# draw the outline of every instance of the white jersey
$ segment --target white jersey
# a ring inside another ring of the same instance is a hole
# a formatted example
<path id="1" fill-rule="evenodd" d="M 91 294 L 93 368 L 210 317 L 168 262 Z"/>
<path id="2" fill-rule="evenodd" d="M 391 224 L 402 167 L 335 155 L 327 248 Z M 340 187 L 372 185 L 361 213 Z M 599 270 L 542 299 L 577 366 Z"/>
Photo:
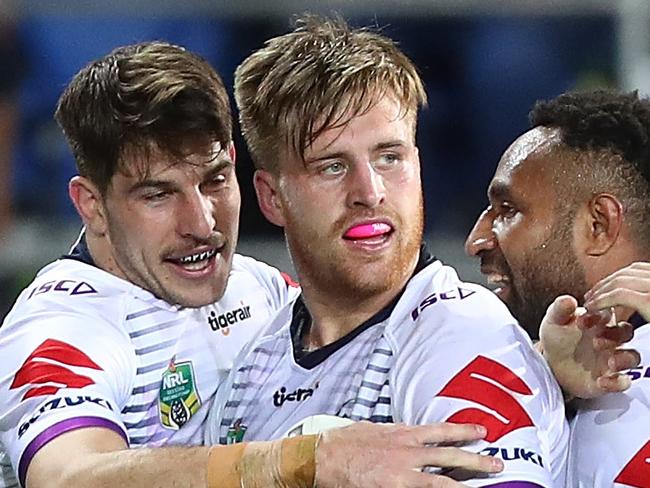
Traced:
<path id="1" fill-rule="evenodd" d="M 23 486 L 28 465 L 40 448 L 62 433 L 82 427 L 105 427 L 121 435 L 130 447 L 170 444 L 197 445 L 203 442 L 205 420 L 219 385 L 226 377 L 235 357 L 246 343 L 267 323 L 277 310 L 297 294 L 297 289 L 290 288 L 279 271 L 251 258 L 235 255 L 225 295 L 217 304 L 197 309 L 181 308 L 162 301 L 143 289 L 89 264 L 68 258 L 59 260 L 45 267 L 22 293 L 0 329 L 0 452 L 0 486 L 17 486 L 16 476 Z"/>
<path id="2" fill-rule="evenodd" d="M 281 311 L 276 319 L 238 357 L 226 384 L 219 392 L 209 421 L 207 442 L 218 443 L 272 439 L 294 434 L 290 429 L 302 420 L 318 414 L 329 414 L 356 420 L 421 424 L 443 421 L 484 424 L 488 429 L 488 438 L 468 447 L 473 451 L 496 455 L 505 461 L 505 471 L 501 474 L 465 481 L 471 486 L 564 487 L 568 433 L 561 392 L 547 366 L 501 301 L 482 286 L 461 282 L 453 269 L 434 261 L 415 274 L 401 295 L 375 316 L 338 341 L 313 352 L 302 352 L 299 339 L 312 320 L 301 298 Z"/>
<path id="3" fill-rule="evenodd" d="M 629 371 L 632 381 L 632 387 L 624 393 L 610 394 L 597 399 L 579 402 L 576 406 L 578 410 L 576 416 L 572 419 L 568 476 L 569 482 L 568 486 L 583 488 L 621 488 L 625 487 L 650 488 L 650 324 L 646 324 L 636 330 L 634 339 L 628 345 L 641 353 L 641 366 Z"/>

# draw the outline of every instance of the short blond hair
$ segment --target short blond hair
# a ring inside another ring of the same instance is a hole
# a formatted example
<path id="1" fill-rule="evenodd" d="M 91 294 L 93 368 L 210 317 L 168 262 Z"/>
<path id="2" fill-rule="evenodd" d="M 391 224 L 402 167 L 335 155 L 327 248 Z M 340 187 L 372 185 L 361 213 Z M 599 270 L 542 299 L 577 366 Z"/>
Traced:
<path id="1" fill-rule="evenodd" d="M 268 40 L 265 46 L 246 58 L 235 72 L 235 97 L 239 113 L 241 129 L 256 167 L 271 170 L 277 169 L 278 159 L 289 152 L 303 157 L 307 147 L 326 130 L 344 125 L 353 117 L 365 113 L 385 95 L 393 96 L 400 105 L 404 116 L 412 116 L 415 124 L 417 109 L 426 104 L 426 95 L 422 81 L 414 64 L 391 39 L 368 29 L 353 29 L 340 17 L 328 18 L 312 15 L 306 15 L 297 19 L 293 32 Z"/>

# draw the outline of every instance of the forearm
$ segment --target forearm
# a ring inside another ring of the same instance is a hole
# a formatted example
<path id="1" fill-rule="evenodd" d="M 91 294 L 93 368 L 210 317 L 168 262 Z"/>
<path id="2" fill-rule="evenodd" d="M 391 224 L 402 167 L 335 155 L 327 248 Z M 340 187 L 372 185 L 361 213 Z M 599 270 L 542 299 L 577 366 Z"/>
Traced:
<path id="1" fill-rule="evenodd" d="M 166 488 L 190 486 L 194 488 L 232 488 L 251 487 L 310 488 L 314 485 L 316 436 L 304 436 L 299 438 L 287 439 L 270 442 L 245 443 L 225 446 L 124 449 L 99 452 L 79 452 L 65 463 L 59 462 L 28 470 L 27 488 L 51 487 L 61 488 L 73 486 L 77 488 L 140 487 Z"/>
<path id="2" fill-rule="evenodd" d="M 207 488 L 207 470 L 209 447 L 174 447 L 162 448 L 127 449 L 116 451 L 77 455 L 61 470 L 56 473 L 41 471 L 33 477 L 31 468 L 27 477 L 27 488 L 51 487 L 56 488 L 74 487 L 79 488 L 111 488 L 118 486 L 125 488 L 139 488 L 143 487 L 160 488 L 182 487 Z"/>

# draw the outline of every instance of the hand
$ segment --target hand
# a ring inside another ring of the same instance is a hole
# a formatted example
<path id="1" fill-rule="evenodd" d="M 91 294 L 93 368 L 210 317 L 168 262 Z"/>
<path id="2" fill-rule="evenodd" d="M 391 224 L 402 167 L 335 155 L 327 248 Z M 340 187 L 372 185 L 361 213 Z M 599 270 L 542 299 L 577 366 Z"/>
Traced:
<path id="1" fill-rule="evenodd" d="M 626 307 L 632 309 L 642 315 L 646 321 L 650 322 L 650 263 L 642 262 L 637 262 L 619 270 L 598 282 L 592 289 L 585 294 L 585 306 L 589 311 L 611 307 Z"/>
<path id="2" fill-rule="evenodd" d="M 461 468 L 476 472 L 495 473 L 503 469 L 502 460 L 492 457 L 473 453 L 449 445 L 482 439 L 487 431 L 479 425 L 442 423 L 430 425 L 408 426 L 397 424 L 374 424 L 366 422 L 358 422 L 353 425 L 324 432 L 316 450 L 316 486 L 320 488 L 392 488 L 396 487 L 411 488 L 452 488 L 465 486 L 442 475 L 425 473 L 420 471 L 426 466 Z"/>
<path id="3" fill-rule="evenodd" d="M 633 334 L 632 327 L 626 323 L 614 324 L 611 309 L 589 311 L 579 306 L 574 297 L 565 295 L 557 298 L 549 307 L 542 321 L 540 329 L 541 350 L 563 391 L 572 397 L 593 398 L 609 392 L 618 392 L 626 390 L 630 385 L 630 377 L 620 372 L 640 364 L 640 357 L 637 351 L 619 348 L 620 345 L 630 340 Z"/>

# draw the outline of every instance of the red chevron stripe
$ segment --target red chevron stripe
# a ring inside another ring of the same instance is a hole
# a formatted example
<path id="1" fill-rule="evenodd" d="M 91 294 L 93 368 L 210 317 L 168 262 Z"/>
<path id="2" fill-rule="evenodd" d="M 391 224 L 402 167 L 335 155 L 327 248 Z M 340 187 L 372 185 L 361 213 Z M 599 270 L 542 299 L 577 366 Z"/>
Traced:
<path id="1" fill-rule="evenodd" d="M 478 356 L 445 385 L 437 396 L 462 399 L 474 402 L 496 412 L 505 419 L 505 422 L 489 412 L 475 408 L 466 408 L 455 413 L 446 421 L 457 423 L 476 423 L 484 425 L 489 432 L 485 439 L 489 442 L 494 442 L 508 433 L 521 428 L 534 425 L 530 417 L 516 399 L 509 393 L 485 380 L 489 379 L 507 389 L 523 395 L 533 395 L 531 389 L 515 374 L 509 369 L 497 362 L 482 356 Z"/>
<path id="2" fill-rule="evenodd" d="M 103 369 L 90 359 L 87 355 L 77 348 L 71 345 L 61 341 L 53 339 L 47 339 L 32 352 L 32 354 L 25 360 L 24 364 L 27 364 L 31 360 L 37 358 L 42 358 L 54 360 L 72 366 L 86 367 L 98 370 Z"/>
<path id="3" fill-rule="evenodd" d="M 52 339 L 48 339 L 35 349 L 25 361 L 14 377 L 10 389 L 14 389 L 29 385 L 44 385 L 31 387 L 23 396 L 22 400 L 33 397 L 53 394 L 62 388 L 81 388 L 95 383 L 87 376 L 76 373 L 61 365 L 42 361 L 41 359 L 50 359 L 69 366 L 84 367 L 96 370 L 103 370 L 84 353 L 75 347 L 63 342 Z M 45 385 L 48 383 L 54 383 L 54 385 Z"/>
<path id="4" fill-rule="evenodd" d="M 630 461 L 626 465 L 614 481 L 631 487 L 640 488 L 650 488 L 650 441 L 648 441 Z"/>

